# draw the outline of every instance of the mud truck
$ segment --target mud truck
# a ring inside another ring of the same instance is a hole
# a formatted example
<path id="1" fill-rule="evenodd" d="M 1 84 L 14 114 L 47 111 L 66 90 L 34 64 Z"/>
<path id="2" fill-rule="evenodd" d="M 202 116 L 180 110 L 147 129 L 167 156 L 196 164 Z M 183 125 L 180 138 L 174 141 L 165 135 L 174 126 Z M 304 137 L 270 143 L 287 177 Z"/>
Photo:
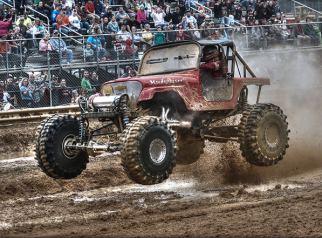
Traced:
<path id="1" fill-rule="evenodd" d="M 138 184 L 150 185 L 160 183 L 167 179 L 177 164 L 192 164 L 198 160 L 205 146 L 205 140 L 217 143 L 225 143 L 229 141 L 239 142 L 242 154 L 250 164 L 258 166 L 271 166 L 282 160 L 288 147 L 289 133 L 286 117 L 278 106 L 259 102 L 262 85 L 270 85 L 270 78 L 257 78 L 238 53 L 233 42 L 226 40 L 202 40 L 200 41 L 182 41 L 153 46 L 145 52 L 140 62 L 137 77 L 122 78 L 104 83 L 99 92 L 88 99 L 80 98 L 79 103 L 81 113 L 79 117 L 63 114 L 53 115 L 44 120 L 38 128 L 35 151 L 39 166 L 48 176 L 59 179 L 70 179 L 78 176 L 85 169 L 90 157 L 107 152 L 120 152 L 122 165 L 129 178 Z M 203 55 L 203 47 L 216 46 L 222 63 L 222 77 L 214 78 L 204 70 L 199 69 Z M 248 104 L 248 85 L 258 85 L 258 93 L 256 103 Z M 223 125 L 218 121 L 241 114 L 240 124 L 235 125 Z M 102 143 L 98 138 L 105 135 L 119 135 L 116 140 Z M 89 130 L 89 123 L 95 118 L 104 124 L 98 128 Z"/>

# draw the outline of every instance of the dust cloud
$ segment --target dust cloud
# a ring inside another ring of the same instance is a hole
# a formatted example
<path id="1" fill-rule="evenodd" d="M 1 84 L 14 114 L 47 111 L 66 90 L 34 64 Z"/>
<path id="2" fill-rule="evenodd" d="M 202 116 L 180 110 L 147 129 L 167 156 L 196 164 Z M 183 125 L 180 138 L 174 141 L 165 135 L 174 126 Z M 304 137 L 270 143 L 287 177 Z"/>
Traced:
<path id="1" fill-rule="evenodd" d="M 248 164 L 241 154 L 238 143 L 232 142 L 225 144 L 218 144 L 210 142 L 206 143 L 205 153 L 201 156 L 200 160 L 193 164 L 183 167 L 178 165 L 178 179 L 192 178 L 201 183 L 211 183 L 217 186 L 231 184 L 258 184 L 268 182 L 277 179 L 286 178 L 293 175 L 313 170 L 322 166 L 322 128 L 320 124 L 322 117 L 321 91 L 322 87 L 321 68 L 321 51 L 286 51 L 282 49 L 274 52 L 262 52 L 256 55 L 244 55 L 243 57 L 257 77 L 270 77 L 271 81 L 271 86 L 263 86 L 259 103 L 271 103 L 280 106 L 287 118 L 291 132 L 289 135 L 290 139 L 288 148 L 282 161 L 275 165 L 268 167 L 259 167 Z M 258 86 L 249 86 L 249 104 L 255 104 L 258 90 Z M 238 72 L 236 67 L 235 73 L 235 77 L 238 77 Z"/>

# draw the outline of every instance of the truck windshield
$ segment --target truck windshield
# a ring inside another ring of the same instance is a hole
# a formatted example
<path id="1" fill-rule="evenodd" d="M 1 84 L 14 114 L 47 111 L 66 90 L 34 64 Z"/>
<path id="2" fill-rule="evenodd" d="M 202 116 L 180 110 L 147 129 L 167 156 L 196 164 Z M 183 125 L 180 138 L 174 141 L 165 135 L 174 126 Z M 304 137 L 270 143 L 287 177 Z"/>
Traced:
<path id="1" fill-rule="evenodd" d="M 157 49 L 153 49 L 145 54 L 142 59 L 139 71 L 139 75 L 155 74 L 176 71 L 192 69 L 198 67 L 199 47 L 197 44 L 191 43 L 189 44 L 175 45 L 171 46 L 171 45 L 166 48 Z"/>

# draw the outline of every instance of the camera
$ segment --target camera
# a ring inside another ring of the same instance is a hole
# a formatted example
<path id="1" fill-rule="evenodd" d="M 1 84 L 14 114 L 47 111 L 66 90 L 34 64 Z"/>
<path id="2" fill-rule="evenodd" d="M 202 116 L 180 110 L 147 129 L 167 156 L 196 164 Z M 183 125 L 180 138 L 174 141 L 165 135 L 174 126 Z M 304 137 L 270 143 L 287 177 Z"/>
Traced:
<path id="1" fill-rule="evenodd" d="M 74 8 L 73 12 L 77 12 L 76 8 L 75 10 Z"/>

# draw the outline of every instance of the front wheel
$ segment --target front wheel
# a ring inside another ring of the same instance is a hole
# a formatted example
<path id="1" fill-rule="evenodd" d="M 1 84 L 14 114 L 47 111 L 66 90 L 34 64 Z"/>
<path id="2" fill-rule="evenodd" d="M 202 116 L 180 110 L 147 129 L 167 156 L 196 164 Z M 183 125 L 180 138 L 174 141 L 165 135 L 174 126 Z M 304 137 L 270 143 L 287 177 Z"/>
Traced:
<path id="1" fill-rule="evenodd" d="M 76 152 L 69 149 L 68 145 L 72 144 L 79 131 L 79 122 L 76 117 L 72 117 L 71 115 L 60 115 L 62 114 L 52 116 L 47 119 L 40 125 L 35 145 L 36 160 L 43 171 L 49 176 L 54 178 L 69 179 L 77 177 L 85 169 L 88 162 L 88 156 L 87 152 L 83 151 Z"/>
<path id="2" fill-rule="evenodd" d="M 250 107 L 245 112 L 241 120 L 240 131 L 240 138 L 239 139 L 240 145 L 243 155 L 250 164 L 261 166 L 267 166 L 275 164 L 282 160 L 287 148 L 289 147 L 288 141 L 289 139 L 288 134 L 291 130 L 288 130 L 288 124 L 286 121 L 286 117 L 278 106 L 271 104 L 260 104 Z"/>
<path id="3" fill-rule="evenodd" d="M 123 147 L 121 151 L 122 157 L 122 165 L 129 178 L 135 182 L 146 185 L 150 185 L 160 183 L 167 179 L 172 172 L 173 167 L 176 165 L 176 140 L 174 131 L 171 130 L 165 121 L 157 117 L 145 116 L 147 117 L 141 117 L 128 124 L 122 136 L 121 140 L 123 144 Z"/>

